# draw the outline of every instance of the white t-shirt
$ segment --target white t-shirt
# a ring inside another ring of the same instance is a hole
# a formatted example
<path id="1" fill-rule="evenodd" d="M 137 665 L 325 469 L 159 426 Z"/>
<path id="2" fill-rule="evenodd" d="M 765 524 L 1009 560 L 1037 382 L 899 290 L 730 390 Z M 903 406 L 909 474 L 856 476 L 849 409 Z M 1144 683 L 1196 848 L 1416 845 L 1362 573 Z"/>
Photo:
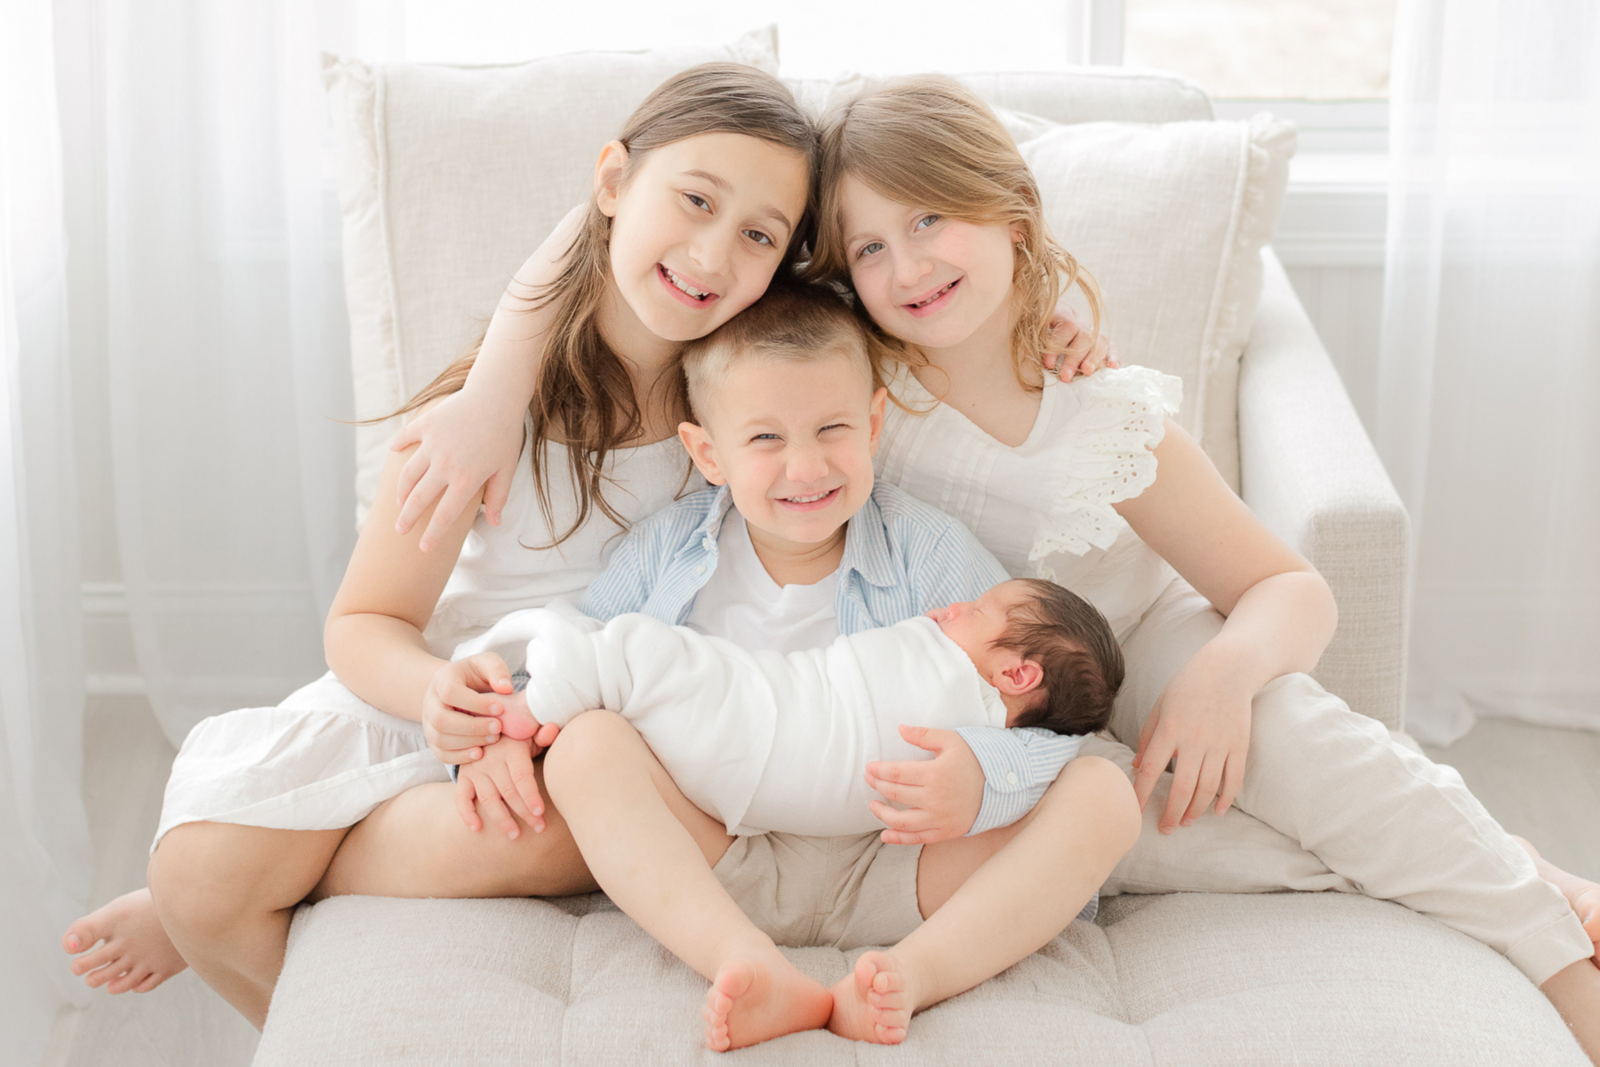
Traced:
<path id="1" fill-rule="evenodd" d="M 737 510 L 729 511 L 718 534 L 718 564 L 696 597 L 684 624 L 699 633 L 726 639 L 749 651 L 774 651 L 782 653 L 820 648 L 831 644 L 840 634 L 836 610 L 838 570 L 812 585 L 777 585 L 757 556 L 746 524 Z"/>

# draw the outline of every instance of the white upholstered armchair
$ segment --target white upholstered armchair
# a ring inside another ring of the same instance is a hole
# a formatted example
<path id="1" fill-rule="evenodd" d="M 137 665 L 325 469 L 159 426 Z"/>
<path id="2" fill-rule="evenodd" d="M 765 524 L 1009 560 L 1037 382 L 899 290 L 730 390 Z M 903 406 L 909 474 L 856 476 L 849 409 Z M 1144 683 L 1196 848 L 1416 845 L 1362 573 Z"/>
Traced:
<path id="1" fill-rule="evenodd" d="M 1340 603 L 1340 629 L 1317 674 L 1328 688 L 1394 729 L 1401 725 L 1406 517 L 1323 348 L 1268 245 L 1283 193 L 1294 133 L 1276 120 L 1216 124 L 1206 94 L 1180 77 L 1086 70 L 1069 74 L 972 76 L 971 82 L 1004 116 L 1042 181 L 1053 228 L 1100 279 L 1124 361 L 1151 363 L 1185 378 L 1184 421 L 1257 514 L 1326 574 Z M 1077 922 L 1048 947 L 980 987 L 918 1016 L 905 1046 L 878 1050 L 814 1031 L 739 1052 L 739 1062 L 783 1064 L 926 1063 L 1219 1064 L 1582 1065 L 1583 1059 L 1545 999 L 1493 950 L 1397 906 L 1343 893 L 1214 896 L 1198 893 L 1108 898 L 1095 924 Z M 345 253 L 358 400 L 363 416 L 394 408 L 473 338 L 513 269 L 585 190 L 595 150 L 650 87 L 683 65 L 729 56 L 776 69 L 771 41 L 758 34 L 727 49 L 565 57 L 509 68 L 372 67 L 331 60 L 327 71 L 341 136 Z M 697 1038 L 704 983 L 598 895 L 554 902 L 334 899 L 300 911 L 257 1064 L 661 1064 L 709 1061 Z M 798 964 L 826 984 L 841 978 L 851 960 L 832 948 L 790 950 Z M 369 499 L 387 428 L 363 432 L 361 497 Z M 803 102 L 819 105 L 829 85 L 797 83 Z"/>

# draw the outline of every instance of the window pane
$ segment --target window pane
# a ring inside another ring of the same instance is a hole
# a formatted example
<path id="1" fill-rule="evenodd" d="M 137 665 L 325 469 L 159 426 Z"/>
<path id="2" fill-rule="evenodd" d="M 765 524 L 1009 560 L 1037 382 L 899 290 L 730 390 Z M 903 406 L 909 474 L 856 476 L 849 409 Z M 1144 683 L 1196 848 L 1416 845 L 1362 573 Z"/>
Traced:
<path id="1" fill-rule="evenodd" d="M 707 0 L 686 6 L 651 0 L 612 0 L 604 5 L 508 0 L 405 0 L 405 57 L 419 61 L 481 63 L 509 62 L 579 50 L 630 50 L 691 43 L 720 44 L 767 23 L 778 23 L 782 72 L 785 76 L 829 78 L 850 71 L 889 74 L 942 70 L 952 72 L 1061 69 L 1068 56 L 1068 13 L 1061 0 L 990 0 L 982 6 L 983 26 L 1006 27 L 1008 32 L 971 32 L 972 6 L 967 0 L 929 0 L 910 9 L 898 4 L 870 4 L 855 0 Z"/>
<path id="2" fill-rule="evenodd" d="M 1218 98 L 1385 99 L 1387 95 L 1395 0 L 1125 0 L 1124 63 L 1180 72 L 1192 78 Z"/>

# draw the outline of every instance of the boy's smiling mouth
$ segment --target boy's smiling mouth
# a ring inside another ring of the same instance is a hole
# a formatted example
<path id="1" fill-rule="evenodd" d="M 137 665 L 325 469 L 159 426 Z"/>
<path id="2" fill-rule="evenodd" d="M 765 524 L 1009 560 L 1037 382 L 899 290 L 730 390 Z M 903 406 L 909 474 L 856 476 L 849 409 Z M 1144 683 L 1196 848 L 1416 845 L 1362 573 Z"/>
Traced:
<path id="1" fill-rule="evenodd" d="M 656 266 L 658 276 L 672 295 L 690 306 L 701 307 L 705 306 L 718 298 L 718 294 L 698 288 L 659 262 Z"/>
<path id="2" fill-rule="evenodd" d="M 790 509 L 805 511 L 819 510 L 826 507 L 836 499 L 841 491 L 841 486 L 819 493 L 777 498 L 779 503 Z"/>
<path id="3" fill-rule="evenodd" d="M 919 300 L 902 305 L 914 315 L 925 314 L 938 306 L 953 292 L 963 279 L 957 278 Z"/>

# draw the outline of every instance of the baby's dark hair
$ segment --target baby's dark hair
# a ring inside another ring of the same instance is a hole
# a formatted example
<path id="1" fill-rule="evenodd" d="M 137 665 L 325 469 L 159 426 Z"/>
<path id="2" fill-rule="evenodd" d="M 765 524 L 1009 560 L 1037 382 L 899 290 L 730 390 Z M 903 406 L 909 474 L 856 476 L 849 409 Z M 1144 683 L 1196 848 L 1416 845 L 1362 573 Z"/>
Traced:
<path id="1" fill-rule="evenodd" d="M 722 385 L 735 362 L 755 355 L 773 361 L 804 361 L 841 357 L 858 367 L 869 391 L 877 385 L 873 348 L 867 331 L 838 292 L 827 286 L 776 277 L 764 296 L 707 336 L 686 342 L 681 353 L 684 382 L 691 409 L 703 424 L 706 405 L 713 391 Z"/>
<path id="2" fill-rule="evenodd" d="M 996 645 L 1041 665 L 1043 676 L 1036 701 L 1011 724 L 1018 727 L 1041 727 L 1063 734 L 1089 734 L 1104 728 L 1110 720 L 1113 701 L 1125 675 L 1124 658 L 1107 621 L 1095 607 L 1076 594 L 1052 582 L 1039 579 L 1021 579 L 1031 596 L 1011 609 L 1009 620 Z"/>

